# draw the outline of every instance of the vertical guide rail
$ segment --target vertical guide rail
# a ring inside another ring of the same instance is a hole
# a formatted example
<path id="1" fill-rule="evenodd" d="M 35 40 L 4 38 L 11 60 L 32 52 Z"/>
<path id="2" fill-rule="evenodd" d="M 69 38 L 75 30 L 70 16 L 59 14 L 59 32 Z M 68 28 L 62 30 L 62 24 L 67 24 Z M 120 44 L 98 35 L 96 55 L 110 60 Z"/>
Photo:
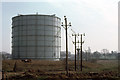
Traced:
<path id="1" fill-rule="evenodd" d="M 21 41 L 20 36 L 21 38 L 20 31 L 20 27 L 17 28 L 18 32 L 18 36 L 17 34 L 18 39 L 18 43 L 17 48 L 18 52 L 17 50 L 18 56 L 17 54 L 19 60 L 20 58 L 20 41 L 21 43 L 20 39 Z M 20 22 L 18 24 L 18 26 L 21 26 Z M 18 17 L 18 21 L 20 21 L 20 20 Z M 23 23 L 23 22 L 22 20 L 22 25 Z M 23 20 L 23 16 L 22 19 Z M 23 26 L 22 27 L 23 29 Z M 22 32 L 23 32 L 23 31 L 22 30 Z M 15 37 L 15 36 L 14 35 L 14 37 Z"/>
<path id="2" fill-rule="evenodd" d="M 38 29 L 37 31 L 38 27 L 38 13 L 36 13 L 36 18 L 35 16 L 36 21 L 35 26 L 36 27 L 35 30 L 35 36 L 36 34 L 35 39 L 35 56 L 37 60 L 38 58 L 38 38 L 37 40 L 38 36 Z"/>

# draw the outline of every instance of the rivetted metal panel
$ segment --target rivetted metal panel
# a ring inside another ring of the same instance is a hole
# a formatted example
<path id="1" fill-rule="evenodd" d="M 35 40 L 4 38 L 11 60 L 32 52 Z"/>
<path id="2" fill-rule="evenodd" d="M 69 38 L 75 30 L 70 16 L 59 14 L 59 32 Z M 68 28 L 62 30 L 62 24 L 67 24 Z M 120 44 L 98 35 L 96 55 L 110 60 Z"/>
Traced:
<path id="1" fill-rule="evenodd" d="M 59 18 L 54 15 L 40 15 L 36 14 L 38 15 L 22 15 L 16 16 L 12 18 L 12 54 L 14 59 L 45 59 L 55 59 L 60 58 L 61 41 L 61 22 L 60 18 Z"/>

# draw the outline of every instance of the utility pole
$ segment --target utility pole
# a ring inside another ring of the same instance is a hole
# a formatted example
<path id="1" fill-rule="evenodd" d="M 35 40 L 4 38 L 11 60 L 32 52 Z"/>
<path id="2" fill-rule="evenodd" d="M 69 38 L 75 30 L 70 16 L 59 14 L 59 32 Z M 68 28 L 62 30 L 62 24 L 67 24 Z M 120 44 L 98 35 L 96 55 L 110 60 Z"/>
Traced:
<path id="1" fill-rule="evenodd" d="M 71 26 L 71 23 L 68 24 L 70 25 L 67 25 L 67 20 L 66 16 L 64 16 L 65 24 L 66 25 L 63 25 L 63 22 L 61 26 L 65 26 L 66 34 L 66 73 L 68 77 L 68 44 L 67 35 L 67 31 L 68 27 L 67 26 Z"/>
<path id="2" fill-rule="evenodd" d="M 71 34 L 73 35 L 71 36 L 75 36 L 75 42 L 72 43 L 75 44 L 75 72 L 76 70 L 76 36 L 78 35 L 74 34 L 75 35 Z"/>
<path id="3" fill-rule="evenodd" d="M 78 63 L 78 69 L 79 67 L 79 49 L 80 51 L 79 47 L 79 43 L 80 43 L 78 39 L 78 42 L 76 42 L 76 37 L 80 35 L 78 34 L 79 35 L 75 34 L 72 34 L 72 36 L 75 36 L 75 42 L 72 43 L 75 44 L 75 72 L 76 70 L 77 62 L 76 61 L 76 57 L 77 57 Z M 78 43 L 78 49 L 76 49 L 76 44 Z M 76 50 L 78 51 L 78 54 L 76 56 Z M 77 56 L 78 55 L 78 58 Z"/>
<path id="4" fill-rule="evenodd" d="M 78 54 L 77 58 L 78 62 L 78 71 L 79 69 L 79 54 L 80 48 L 77 48 Z"/>
<path id="5" fill-rule="evenodd" d="M 86 50 L 86 61 L 88 61 L 88 52 Z"/>
<path id="6" fill-rule="evenodd" d="M 2 70 L 2 80 L 6 80 L 4 78 L 4 70 Z"/>
<path id="7" fill-rule="evenodd" d="M 85 50 L 85 59 L 87 62 L 88 58 L 88 52 L 89 51 Z"/>
<path id="8" fill-rule="evenodd" d="M 80 47 L 81 53 L 81 66 L 80 64 L 81 68 L 81 72 L 82 70 L 82 43 L 83 45 L 84 41 L 82 41 L 82 35 L 85 36 L 85 32 L 84 34 L 80 34 L 81 36 L 81 43 L 80 41 L 81 45 L 81 49 Z"/>

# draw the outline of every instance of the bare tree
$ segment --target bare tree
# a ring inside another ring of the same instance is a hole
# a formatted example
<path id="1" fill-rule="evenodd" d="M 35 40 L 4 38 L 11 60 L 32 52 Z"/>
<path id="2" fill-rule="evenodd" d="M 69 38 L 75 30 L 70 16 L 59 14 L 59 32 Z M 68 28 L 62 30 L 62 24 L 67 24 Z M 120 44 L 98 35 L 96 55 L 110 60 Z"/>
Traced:
<path id="1" fill-rule="evenodd" d="M 106 54 L 110 53 L 109 52 L 109 50 L 107 49 L 102 49 L 101 52 L 101 54 L 102 52 L 106 60 Z"/>

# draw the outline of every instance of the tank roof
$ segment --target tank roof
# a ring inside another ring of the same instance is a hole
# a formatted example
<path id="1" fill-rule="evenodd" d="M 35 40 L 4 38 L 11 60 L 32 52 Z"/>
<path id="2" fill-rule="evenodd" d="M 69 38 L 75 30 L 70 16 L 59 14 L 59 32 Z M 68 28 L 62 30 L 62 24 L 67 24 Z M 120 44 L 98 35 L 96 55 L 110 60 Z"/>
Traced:
<path id="1" fill-rule="evenodd" d="M 26 16 L 44 16 L 55 17 L 61 20 L 61 18 L 57 17 L 55 14 L 51 15 L 40 14 L 36 13 L 37 14 L 29 14 L 25 15 L 19 14 L 16 16 L 12 17 L 12 19 L 17 18 L 15 17 Z"/>

